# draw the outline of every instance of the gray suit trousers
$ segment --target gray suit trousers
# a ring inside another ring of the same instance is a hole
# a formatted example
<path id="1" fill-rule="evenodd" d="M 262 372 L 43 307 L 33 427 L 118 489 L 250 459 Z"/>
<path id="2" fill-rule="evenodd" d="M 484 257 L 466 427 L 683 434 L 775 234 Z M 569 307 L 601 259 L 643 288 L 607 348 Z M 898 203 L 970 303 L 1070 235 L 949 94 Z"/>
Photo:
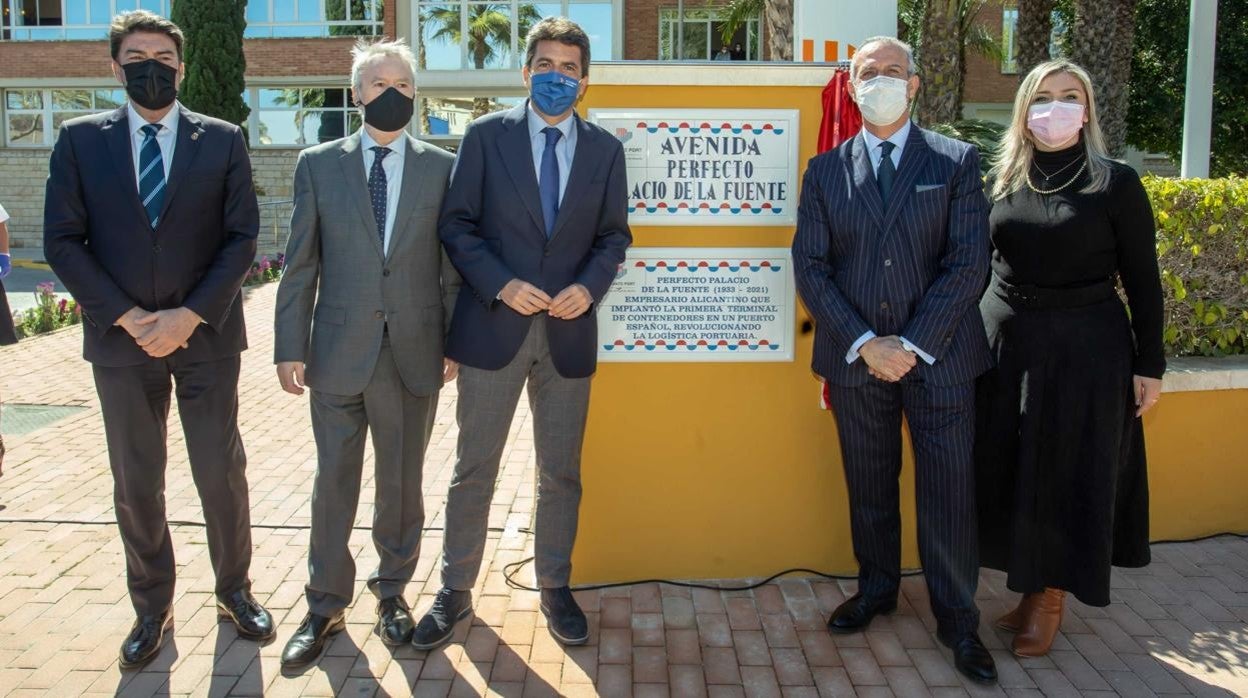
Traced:
<path id="1" fill-rule="evenodd" d="M 378 568 L 370 576 L 368 586 L 379 599 L 402 594 L 417 565 L 424 515 L 422 487 L 423 460 L 435 417 L 438 394 L 421 397 L 408 392 L 401 379 L 388 339 L 384 338 L 373 375 L 362 394 L 342 396 L 311 390 L 312 425 L 318 451 L 318 466 L 313 493 L 308 582 L 306 594 L 310 612 L 328 617 L 350 605 L 354 596 L 355 566 L 349 543 L 360 495 L 366 429 L 371 431 L 375 455 L 375 509 L 372 532 L 374 545 L 380 556 Z"/>
<path id="2" fill-rule="evenodd" d="M 545 323 L 558 321 L 539 315 L 533 319 L 528 335 L 513 361 L 496 372 L 460 366 L 457 417 L 460 430 L 454 476 L 448 493 L 442 579 L 445 586 L 459 590 L 473 589 L 483 557 L 490 508 L 501 458 L 519 397 L 527 382 L 533 422 L 538 482 L 537 487 L 535 539 L 535 567 L 539 586 L 546 588 L 568 586 L 571 573 L 571 555 L 576 533 L 581 494 L 580 461 L 589 400 L 591 377 L 568 379 L 558 374 L 551 359 Z"/>

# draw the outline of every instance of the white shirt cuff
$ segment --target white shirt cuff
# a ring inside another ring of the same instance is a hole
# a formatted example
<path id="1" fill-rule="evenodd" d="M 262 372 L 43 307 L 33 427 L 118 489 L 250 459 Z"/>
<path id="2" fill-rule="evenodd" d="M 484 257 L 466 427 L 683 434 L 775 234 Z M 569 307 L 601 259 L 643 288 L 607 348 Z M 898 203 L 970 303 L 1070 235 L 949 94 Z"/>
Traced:
<path id="1" fill-rule="evenodd" d="M 906 350 L 914 353 L 922 359 L 929 365 L 933 365 L 936 360 L 931 356 L 915 345 L 907 340 L 905 337 L 900 337 L 901 344 Z"/>
<path id="2" fill-rule="evenodd" d="M 873 331 L 868 330 L 855 341 L 851 346 L 845 358 L 847 364 L 853 364 L 859 357 L 859 350 L 864 344 L 877 336 Z"/>

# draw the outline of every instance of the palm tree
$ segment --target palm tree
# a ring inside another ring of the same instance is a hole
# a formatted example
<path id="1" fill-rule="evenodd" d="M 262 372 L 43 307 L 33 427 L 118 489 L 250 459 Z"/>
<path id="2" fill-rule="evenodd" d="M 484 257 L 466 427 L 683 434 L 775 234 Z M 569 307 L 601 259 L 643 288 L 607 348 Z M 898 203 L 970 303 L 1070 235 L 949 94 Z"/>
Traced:
<path id="1" fill-rule="evenodd" d="M 1087 70 L 1092 79 L 1098 102 L 1099 121 L 1111 154 L 1117 157 L 1125 152 L 1132 54 L 1135 30 L 1135 12 L 1136 0 L 1075 0 L 1075 18 L 1071 39 L 1072 59 Z"/>
<path id="2" fill-rule="evenodd" d="M 511 39 L 511 17 L 506 3 L 469 5 L 466 35 L 469 55 L 475 68 L 484 69 L 487 63 L 510 53 Z M 426 34 L 424 40 L 449 42 L 453 45 L 460 45 L 465 39 L 458 7 L 435 7 L 423 11 L 420 22 L 436 27 L 432 34 Z M 517 29 L 521 36 L 526 35 L 530 27 L 543 18 L 532 4 L 518 6 Z M 475 98 L 473 104 L 473 119 L 493 111 L 493 101 L 487 98 Z"/>
<path id="3" fill-rule="evenodd" d="M 918 98 L 918 120 L 925 125 L 960 120 L 964 93 L 968 53 L 974 53 L 999 60 L 1003 53 L 1000 40 L 984 25 L 976 19 L 988 0 L 899 0 L 899 20 L 902 37 L 914 47 L 923 86 Z"/>
<path id="4" fill-rule="evenodd" d="M 739 29 L 751 20 L 763 17 L 768 42 L 767 60 L 775 61 L 793 61 L 793 0 L 732 0 L 726 8 L 727 12 L 722 24 L 721 37 L 724 43 L 730 42 Z"/>
<path id="5" fill-rule="evenodd" d="M 1017 70 L 1020 80 L 1035 66 L 1050 59 L 1050 43 L 1052 31 L 1052 15 L 1055 4 L 1054 0 L 1018 0 L 1018 14 L 1015 34 L 1017 43 L 1016 62 Z"/>

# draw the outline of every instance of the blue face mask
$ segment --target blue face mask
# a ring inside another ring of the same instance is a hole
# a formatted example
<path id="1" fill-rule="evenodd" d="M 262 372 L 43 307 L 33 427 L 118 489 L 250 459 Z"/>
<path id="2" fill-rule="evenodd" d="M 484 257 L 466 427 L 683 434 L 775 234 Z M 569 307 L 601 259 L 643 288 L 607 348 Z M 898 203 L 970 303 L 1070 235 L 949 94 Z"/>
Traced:
<path id="1" fill-rule="evenodd" d="M 548 116 L 560 116 L 573 107 L 579 95 L 580 82 L 573 78 L 554 71 L 531 74 L 530 79 L 531 98 L 534 105 L 539 112 Z"/>

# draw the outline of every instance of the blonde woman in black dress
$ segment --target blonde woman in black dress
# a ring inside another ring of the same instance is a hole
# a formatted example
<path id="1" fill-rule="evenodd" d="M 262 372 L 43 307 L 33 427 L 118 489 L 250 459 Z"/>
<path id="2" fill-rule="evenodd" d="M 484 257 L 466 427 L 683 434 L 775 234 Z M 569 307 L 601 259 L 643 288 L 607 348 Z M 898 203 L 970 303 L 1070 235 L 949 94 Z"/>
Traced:
<path id="1" fill-rule="evenodd" d="M 1066 592 L 1092 607 L 1109 605 L 1110 566 L 1139 567 L 1149 563 L 1147 478 L 1141 416 L 1158 402 L 1165 365 L 1162 338 L 1163 307 L 1151 206 L 1136 171 L 1109 158 L 1097 120 L 1096 101 L 1087 72 L 1068 61 L 1037 65 L 1022 82 L 999 159 L 989 175 L 992 276 L 980 306 L 998 367 L 979 380 L 976 462 L 982 565 L 1008 572 L 1007 587 L 1024 595 L 1018 607 L 998 621 L 998 626 L 1016 633 L 1012 648 L 1018 656 L 1046 655 L 1058 631 Z M 1127 300 L 1125 308 L 1117 289 L 1119 282 Z"/>

